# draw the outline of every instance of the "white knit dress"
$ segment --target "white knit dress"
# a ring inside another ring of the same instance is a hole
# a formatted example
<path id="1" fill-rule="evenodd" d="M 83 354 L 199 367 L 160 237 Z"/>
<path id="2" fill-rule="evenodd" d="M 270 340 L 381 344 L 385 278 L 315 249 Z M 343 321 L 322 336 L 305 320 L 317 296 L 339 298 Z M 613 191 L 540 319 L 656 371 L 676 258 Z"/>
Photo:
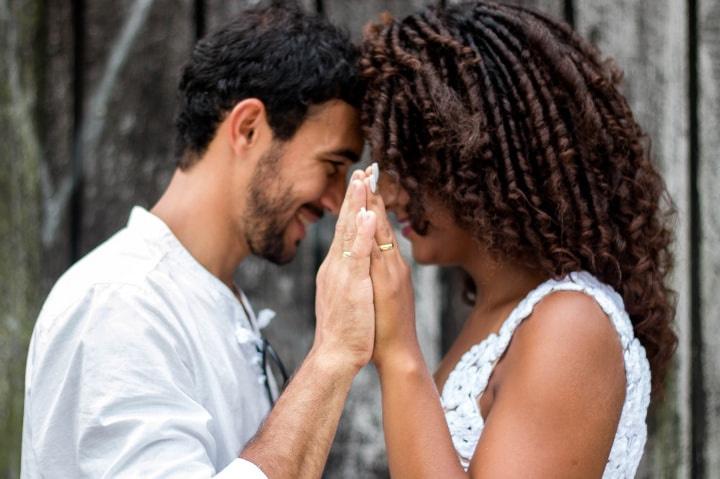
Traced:
<path id="1" fill-rule="evenodd" d="M 586 271 L 570 274 L 561 280 L 550 280 L 543 283 L 527 295 L 515 308 L 501 327 L 498 334 L 492 334 L 466 352 L 449 375 L 442 392 L 441 400 L 454 445 L 463 467 L 467 469 L 485 425 L 478 406 L 478 399 L 486 389 L 493 368 L 508 346 L 514 332 L 520 323 L 531 314 L 536 304 L 545 296 L 556 291 L 579 291 L 593 297 L 615 326 L 622 345 L 626 375 L 626 393 L 620 419 L 603 478 L 633 478 L 642 456 L 647 434 L 646 418 L 651 389 L 651 377 L 649 365 L 644 348 L 636 338 L 622 299 L 618 293 Z"/>

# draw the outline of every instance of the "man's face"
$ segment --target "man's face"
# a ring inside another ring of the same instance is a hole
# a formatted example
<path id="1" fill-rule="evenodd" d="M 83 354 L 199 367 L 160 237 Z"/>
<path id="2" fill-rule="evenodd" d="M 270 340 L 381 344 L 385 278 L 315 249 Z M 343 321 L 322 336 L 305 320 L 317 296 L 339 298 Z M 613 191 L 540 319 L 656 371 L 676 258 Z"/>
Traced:
<path id="1" fill-rule="evenodd" d="M 321 218 L 325 210 L 338 213 L 346 185 L 345 180 L 349 167 L 358 160 L 362 149 L 362 141 L 358 111 L 347 103 L 340 101 L 331 101 L 311 108 L 306 119 L 291 139 L 284 142 L 274 141 L 259 161 L 251 180 L 243 223 L 246 239 L 252 253 L 265 258 L 276 264 L 283 264 L 292 260 L 308 226 Z"/>

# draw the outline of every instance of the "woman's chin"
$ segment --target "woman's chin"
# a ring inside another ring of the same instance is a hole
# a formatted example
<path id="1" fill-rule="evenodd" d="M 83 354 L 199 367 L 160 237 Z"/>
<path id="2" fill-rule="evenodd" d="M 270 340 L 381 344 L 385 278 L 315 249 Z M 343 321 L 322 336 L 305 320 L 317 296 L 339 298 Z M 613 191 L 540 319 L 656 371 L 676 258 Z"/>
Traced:
<path id="1" fill-rule="evenodd" d="M 413 259 L 416 264 L 425 265 L 431 265 L 438 264 L 436 256 L 429 252 L 421 250 L 417 248 L 413 247 L 412 250 L 412 255 Z"/>

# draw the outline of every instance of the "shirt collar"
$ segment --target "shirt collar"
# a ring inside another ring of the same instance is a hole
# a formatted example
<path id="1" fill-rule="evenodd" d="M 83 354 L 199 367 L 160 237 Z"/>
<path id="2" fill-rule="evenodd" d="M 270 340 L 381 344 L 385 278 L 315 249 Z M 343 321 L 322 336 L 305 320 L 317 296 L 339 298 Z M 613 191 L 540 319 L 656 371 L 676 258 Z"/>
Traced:
<path id="1" fill-rule="evenodd" d="M 139 206 L 136 206 L 132 208 L 127 227 L 140 235 L 146 239 L 153 240 L 174 240 L 179 243 L 168 226 L 161 219 L 144 208 Z"/>
<path id="2" fill-rule="evenodd" d="M 259 330 L 256 317 L 248 299 L 240 287 L 236 284 L 240 297 L 236 296 L 227 285 L 209 271 L 193 257 L 189 251 L 184 247 L 162 219 L 140 206 L 134 206 L 131 211 L 127 226 L 128 230 L 151 242 L 159 244 L 164 250 L 174 252 L 188 268 L 205 281 L 213 285 L 215 291 L 233 302 L 240 304 L 246 316 L 252 330 L 257 334 Z"/>

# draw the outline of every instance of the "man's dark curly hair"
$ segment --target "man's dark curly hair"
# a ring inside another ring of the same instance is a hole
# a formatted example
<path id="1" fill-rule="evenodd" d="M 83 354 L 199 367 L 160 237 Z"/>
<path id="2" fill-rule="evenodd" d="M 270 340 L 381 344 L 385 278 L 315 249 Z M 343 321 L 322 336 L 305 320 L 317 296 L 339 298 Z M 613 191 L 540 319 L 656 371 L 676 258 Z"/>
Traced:
<path id="1" fill-rule="evenodd" d="M 667 285 L 672 262 L 670 219 L 674 210 L 662 179 L 650 159 L 649 142 L 617 88 L 622 72 L 566 25 L 528 8 L 478 1 L 443 8 L 432 7 L 399 21 L 388 18 L 366 30 L 360 70 L 367 83 L 362 119 L 374 159 L 397 176 L 411 198 L 408 212 L 416 231 L 427 230 L 422 201 L 430 196 L 440 199 L 452 212 L 457 222 L 499 257 L 521 261 L 556 279 L 576 270 L 587 270 L 621 294 L 639 340 L 644 344 L 652 370 L 654 394 L 659 392 L 678 339 L 670 326 L 674 313 L 674 294 Z"/>
<path id="2" fill-rule="evenodd" d="M 188 63 L 184 66 L 179 84 L 180 107 L 176 120 L 176 138 L 177 160 L 179 168 L 188 168 L 202 156 L 215 134 L 218 126 L 227 114 L 238 102 L 248 98 L 259 98 L 265 105 L 269 123 L 277 140 L 289 140 L 305 119 L 310 107 L 337 98 L 359 108 L 362 95 L 357 67 L 358 51 L 345 33 L 321 18 L 304 13 L 297 7 L 270 7 L 244 11 L 228 24 L 198 42 Z"/>

